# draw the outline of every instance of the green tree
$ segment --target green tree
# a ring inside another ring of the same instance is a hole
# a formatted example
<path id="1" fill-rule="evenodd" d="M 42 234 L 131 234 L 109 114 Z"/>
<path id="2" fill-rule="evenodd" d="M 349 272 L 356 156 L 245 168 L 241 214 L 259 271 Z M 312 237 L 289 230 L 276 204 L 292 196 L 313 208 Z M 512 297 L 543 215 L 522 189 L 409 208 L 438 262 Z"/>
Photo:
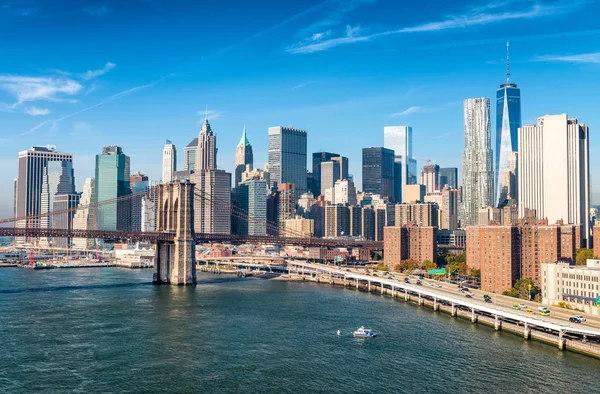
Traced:
<path id="1" fill-rule="evenodd" d="M 478 269 L 470 269 L 469 275 L 473 277 L 480 278 L 481 278 L 481 271 Z"/>
<path id="2" fill-rule="evenodd" d="M 400 262 L 400 271 L 404 272 L 408 271 L 412 271 L 416 269 L 420 266 L 418 262 L 412 259 L 408 259 Z"/>
<path id="3" fill-rule="evenodd" d="M 429 260 L 426 260 L 422 262 L 421 267 L 424 270 L 429 270 L 437 268 L 437 264 Z"/>
<path id="4" fill-rule="evenodd" d="M 594 258 L 593 251 L 592 249 L 577 249 L 576 254 L 576 265 L 586 265 L 586 260 Z"/>
<path id="5" fill-rule="evenodd" d="M 452 254 L 447 255 L 447 262 L 450 263 L 462 263 L 466 262 L 466 252 L 463 252 L 457 255 L 450 255 Z"/>

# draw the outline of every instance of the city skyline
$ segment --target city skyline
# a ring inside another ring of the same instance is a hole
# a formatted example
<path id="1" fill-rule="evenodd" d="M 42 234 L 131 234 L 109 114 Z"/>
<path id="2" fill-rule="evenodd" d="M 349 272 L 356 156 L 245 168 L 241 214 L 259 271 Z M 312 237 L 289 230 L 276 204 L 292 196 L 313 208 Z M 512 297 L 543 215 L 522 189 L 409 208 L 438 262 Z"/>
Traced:
<path id="1" fill-rule="evenodd" d="M 585 121 L 593 132 L 598 122 L 593 97 L 598 58 L 594 41 L 599 32 L 591 30 L 556 30 L 556 21 L 572 13 L 581 16 L 581 26 L 597 7 L 593 2 L 508 2 L 486 9 L 486 2 L 464 2 L 441 6 L 432 13 L 417 8 L 399 21 L 389 21 L 381 11 L 384 1 L 354 1 L 347 3 L 333 2 L 271 7 L 264 20 L 245 27 L 212 5 L 206 11 L 221 16 L 220 23 L 240 28 L 229 33 L 215 25 L 215 42 L 203 42 L 196 57 L 182 59 L 181 51 L 175 58 L 183 60 L 178 66 L 156 61 L 143 73 L 133 73 L 147 55 L 134 59 L 122 53 L 112 34 L 95 40 L 105 50 L 76 60 L 67 48 L 57 48 L 49 39 L 64 41 L 60 34 L 80 32 L 81 26 L 69 23 L 65 33 L 53 32 L 54 37 L 44 37 L 34 43 L 29 33 L 15 38 L 15 45 L 34 49 L 26 53 L 5 47 L 8 60 L 0 64 L 1 143 L 7 148 L 0 161 L 6 170 L 0 178 L 1 183 L 9 186 L 16 175 L 16 153 L 35 145 L 55 144 L 60 151 L 73 153 L 77 192 L 81 190 L 86 178 L 93 177 L 95 153 L 103 146 L 117 144 L 131 155 L 132 172 L 141 171 L 154 180 L 160 179 L 162 146 L 167 137 L 177 146 L 186 146 L 197 134 L 206 112 L 219 138 L 219 164 L 233 174 L 240 127 L 246 124 L 254 149 L 256 163 L 267 162 L 267 130 L 271 125 L 291 125 L 308 131 L 308 153 L 332 150 L 350 159 L 350 172 L 356 185 L 361 185 L 361 148 L 369 146 L 383 146 L 383 127 L 387 125 L 410 125 L 414 131 L 414 153 L 421 168 L 427 156 L 443 167 L 460 167 L 462 132 L 461 101 L 468 97 L 492 97 L 505 74 L 505 41 L 511 41 L 511 73 L 523 91 L 523 125 L 534 124 L 539 115 L 565 113 Z M 125 21 L 114 18 L 127 12 L 120 4 L 110 3 L 103 14 L 90 12 L 85 5 L 60 13 L 50 5 L 37 5 L 26 13 L 17 3 L 0 10 L 3 28 L 57 26 L 66 16 L 81 15 L 87 23 L 119 29 Z M 592 203 L 598 203 L 598 189 L 593 183 L 599 166 L 591 154 Z M 153 20 L 158 13 L 157 9 L 142 8 L 139 24 Z M 238 103 L 229 100 L 234 89 L 236 96 L 258 89 L 262 92 Z M 400 73 L 393 63 L 404 51 L 412 55 Z M 239 57 L 246 59 L 244 70 L 222 64 Z M 0 204 L 1 217 L 11 216 L 12 203 Z M 276 58 L 289 59 L 285 68 L 267 65 Z M 13 201 L 8 186 L 0 194 L 1 201 Z M 352 59 L 368 52 L 369 66 Z M 414 30 L 385 34 L 387 27 Z M 181 48 L 170 49 L 158 41 L 159 51 L 177 51 Z M 47 49 L 58 54 L 48 64 Z M 344 30 L 345 25 L 354 26 L 363 23 L 364 28 Z M 309 36 L 314 43 L 297 44 Z M 199 58 L 211 59 L 195 68 Z M 182 35 L 188 24 L 172 33 Z M 250 51 L 266 56 L 246 57 Z M 374 16 L 370 23 L 365 23 L 364 15 Z M 462 17 L 465 22 L 460 28 L 455 22 Z M 573 89 L 583 93 L 567 97 Z M 590 150 L 598 146 L 592 136 Z M 324 26 L 322 32 L 307 33 Z"/>

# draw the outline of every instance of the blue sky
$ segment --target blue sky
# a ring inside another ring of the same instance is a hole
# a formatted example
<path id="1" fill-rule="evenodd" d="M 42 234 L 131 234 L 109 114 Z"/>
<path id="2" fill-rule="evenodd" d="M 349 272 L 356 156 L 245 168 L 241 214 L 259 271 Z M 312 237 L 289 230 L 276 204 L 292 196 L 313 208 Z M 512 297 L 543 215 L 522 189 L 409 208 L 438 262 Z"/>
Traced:
<path id="1" fill-rule="evenodd" d="M 505 78 L 505 41 L 511 41 L 512 79 L 522 90 L 523 124 L 535 123 L 537 117 L 552 113 L 566 113 L 589 125 L 593 202 L 600 203 L 600 162 L 596 154 L 600 141 L 594 137 L 600 122 L 597 93 L 600 89 L 600 4 L 593 0 L 406 1 L 394 0 L 343 0 L 287 2 L 230 0 L 217 2 L 160 1 L 146 0 L 85 2 L 0 0 L 0 167 L 0 218 L 12 215 L 12 180 L 17 174 L 17 153 L 33 145 L 56 144 L 59 150 L 73 153 L 78 189 L 94 171 L 94 156 L 107 144 L 118 144 L 131 156 L 132 172 L 139 170 L 158 180 L 164 139 L 172 139 L 182 156 L 182 148 L 197 135 L 208 104 L 210 122 L 217 135 L 218 167 L 233 170 L 235 148 L 245 124 L 254 150 L 256 167 L 267 161 L 267 127 L 288 124 L 308 130 L 308 153 L 327 149 L 348 156 L 357 186 L 361 187 L 361 147 L 382 145 L 385 125 L 412 125 L 414 132 L 414 152 L 421 166 L 428 157 L 440 165 L 460 167 L 463 144 L 462 100 L 471 97 L 492 97 Z"/>

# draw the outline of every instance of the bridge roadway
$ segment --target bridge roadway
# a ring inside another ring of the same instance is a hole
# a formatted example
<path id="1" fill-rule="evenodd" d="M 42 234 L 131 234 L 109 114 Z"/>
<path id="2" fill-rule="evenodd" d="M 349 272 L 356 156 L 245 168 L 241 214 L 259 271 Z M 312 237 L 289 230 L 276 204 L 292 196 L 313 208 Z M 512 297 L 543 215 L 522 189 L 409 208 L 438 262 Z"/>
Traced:
<path id="1" fill-rule="evenodd" d="M 23 237 L 38 238 L 42 237 L 73 238 L 103 239 L 109 241 L 137 241 L 155 243 L 174 243 L 175 232 L 145 232 L 113 230 L 88 230 L 66 229 L 24 228 L 0 227 L 0 237 Z M 330 239 L 307 237 L 309 238 L 291 237 L 261 236 L 252 236 L 228 234 L 195 233 L 196 243 L 222 242 L 236 244 L 252 243 L 257 244 L 268 244 L 291 245 L 309 247 L 359 248 L 369 248 L 375 250 L 381 250 L 384 243 L 380 241 L 358 240 Z"/>
<path id="2" fill-rule="evenodd" d="M 496 299 L 500 296 L 494 295 L 494 304 L 485 303 L 482 299 L 470 298 L 457 294 L 456 284 L 452 292 L 447 286 L 440 288 L 426 286 L 420 286 L 413 283 L 408 284 L 403 281 L 368 275 L 352 270 L 340 269 L 320 264 L 308 263 L 290 260 L 287 265 L 292 271 L 308 273 L 326 273 L 332 275 L 336 275 L 341 278 L 348 279 L 386 286 L 393 290 L 415 294 L 438 302 L 442 301 L 454 307 L 460 307 L 467 308 L 475 313 L 482 312 L 500 319 L 506 319 L 526 324 L 530 327 L 537 327 L 558 332 L 560 338 L 564 334 L 569 333 L 590 336 L 600 337 L 600 325 L 594 318 L 589 324 L 571 324 L 566 321 L 550 316 L 530 315 L 523 311 L 517 311 L 508 306 L 496 304 Z M 512 304 L 525 303 L 520 300 L 513 299 Z M 570 316 L 580 313 L 573 312 Z"/>

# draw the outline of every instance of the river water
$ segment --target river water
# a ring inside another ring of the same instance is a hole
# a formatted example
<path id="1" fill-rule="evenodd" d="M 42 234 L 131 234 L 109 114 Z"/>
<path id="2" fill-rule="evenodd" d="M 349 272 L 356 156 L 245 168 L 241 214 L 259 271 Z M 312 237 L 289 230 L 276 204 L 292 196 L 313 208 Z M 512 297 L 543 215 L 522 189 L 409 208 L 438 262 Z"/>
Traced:
<path id="1" fill-rule="evenodd" d="M 600 361 L 504 333 L 387 297 L 324 285 L 200 274 L 196 287 L 152 286 L 150 270 L 129 270 L 113 268 L 35 271 L 21 268 L 1 268 L 0 273 L 0 392 L 103 393 L 284 392 L 441 393 L 538 393 L 599 392 Z M 351 332 L 363 324 L 379 333 L 376 339 L 362 340 L 352 338 Z"/>

